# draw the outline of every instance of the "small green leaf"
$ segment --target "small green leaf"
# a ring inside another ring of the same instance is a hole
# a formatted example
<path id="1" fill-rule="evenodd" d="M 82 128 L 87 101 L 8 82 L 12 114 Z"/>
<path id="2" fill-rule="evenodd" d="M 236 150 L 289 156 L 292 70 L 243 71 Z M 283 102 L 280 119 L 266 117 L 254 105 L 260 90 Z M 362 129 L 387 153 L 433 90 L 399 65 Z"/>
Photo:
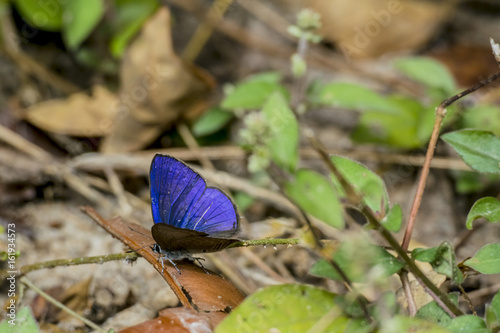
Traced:
<path id="1" fill-rule="evenodd" d="M 463 115 L 463 128 L 474 128 L 493 132 L 496 136 L 500 136 L 500 107 L 493 105 L 476 105 L 472 107 L 467 109 L 466 109 Z"/>
<path id="2" fill-rule="evenodd" d="M 494 244 L 488 244 L 483 247 L 475 253 L 473 257 L 465 261 L 464 264 L 483 274 L 495 274 L 500 273 L 500 244 L 496 243 Z"/>
<path id="3" fill-rule="evenodd" d="M 465 162 L 472 168 L 480 172 L 500 173 L 500 139 L 495 136 L 492 132 L 477 130 L 461 130 L 441 135 L 442 139 L 453 147 Z"/>
<path id="4" fill-rule="evenodd" d="M 477 316 L 471 315 L 465 315 L 453 318 L 446 328 L 453 333 L 467 333 L 471 332 L 476 333 L 487 333 L 491 332 L 486 328 L 486 325 L 483 319 Z"/>
<path id="5" fill-rule="evenodd" d="M 302 169 L 297 172 L 293 181 L 289 182 L 285 185 L 285 193 L 294 201 L 306 212 L 332 226 L 339 229 L 344 228 L 344 221 L 342 215 L 342 208 L 337 195 L 331 184 L 327 178 L 311 170 Z"/>
<path id="6" fill-rule="evenodd" d="M 425 108 L 417 101 L 409 98 L 398 96 L 386 97 L 393 105 L 394 110 L 383 110 L 367 111 L 362 114 L 356 127 L 351 136 L 354 141 L 361 143 L 378 143 L 394 147 L 407 149 L 419 147 L 427 140 L 429 135 L 428 130 L 422 130 L 425 126 L 429 127 L 428 115 L 429 109 Z M 432 121 L 430 127 L 432 130 Z"/>
<path id="7" fill-rule="evenodd" d="M 439 89 L 443 91 L 444 95 L 452 94 L 456 88 L 454 78 L 444 65 L 433 59 L 425 57 L 409 57 L 407 58 L 402 58 L 395 62 L 395 67 L 400 71 L 412 79 L 421 83 L 432 89 Z"/>
<path id="8" fill-rule="evenodd" d="M 14 317 L 9 316 L 9 310 L 7 309 L 6 313 L 6 317 L 0 324 L 0 332 L 11 333 L 36 333 L 40 331 L 38 325 L 35 320 L 32 314 L 30 307 L 26 306 L 18 310 L 17 313 L 14 310 Z"/>
<path id="9" fill-rule="evenodd" d="M 63 18 L 63 37 L 66 45 L 70 49 L 74 50 L 85 40 L 100 20 L 104 12 L 104 5 L 102 0 L 73 0 L 66 3 Z"/>
<path id="10" fill-rule="evenodd" d="M 389 211 L 387 215 L 380 221 L 383 226 L 388 230 L 392 232 L 397 232 L 400 230 L 402 223 L 402 210 L 399 204 L 395 204 Z"/>
<path id="11" fill-rule="evenodd" d="M 452 318 L 450 316 L 442 307 L 438 305 L 436 301 L 432 301 L 418 309 L 416 314 L 416 318 L 425 319 L 442 325 L 446 325 L 450 322 Z M 451 293 L 447 295 L 454 304 L 458 306 L 458 293 Z"/>
<path id="12" fill-rule="evenodd" d="M 418 248 L 412 251 L 412 257 L 413 259 L 425 262 L 429 262 L 433 268 L 437 273 L 445 275 L 451 279 L 455 284 L 460 284 L 463 280 L 463 275 L 456 265 L 456 261 L 455 254 L 452 247 L 449 243 L 445 241 L 440 246 L 427 249 Z"/>
<path id="13" fill-rule="evenodd" d="M 376 174 L 365 166 L 358 162 L 341 156 L 332 156 L 331 159 L 333 163 L 338 169 L 339 171 L 363 199 L 364 204 L 372 210 L 378 218 L 384 217 L 389 207 L 389 201 L 386 187 L 382 179 Z M 336 189 L 341 196 L 345 196 L 345 193 L 337 179 L 331 174 L 332 181 Z"/>
<path id="14" fill-rule="evenodd" d="M 349 240 L 342 243 L 333 256 L 333 259 L 353 282 L 365 282 L 366 278 L 372 275 L 369 272 L 376 267 L 381 269 L 380 277 L 385 278 L 399 271 L 405 265 L 381 247 L 365 242 L 353 241 Z M 338 273 L 327 261 L 322 259 L 316 262 L 311 269 L 309 273 L 313 275 L 327 278 L 339 281 L 344 281 Z"/>
<path id="15" fill-rule="evenodd" d="M 359 85 L 347 83 L 338 83 L 322 84 L 315 82 L 308 91 L 308 97 L 314 105 L 331 106 L 341 108 L 364 111 L 368 110 L 373 111 L 377 110 L 388 112 L 398 112 L 397 106 L 385 97 L 369 89 Z"/>
<path id="16" fill-rule="evenodd" d="M 342 315 L 342 311 L 335 303 L 335 295 L 321 289 L 307 285 L 291 284 L 287 285 L 272 286 L 261 289 L 249 296 L 216 327 L 215 333 L 252 332 L 270 332 L 274 330 L 282 333 L 303 332 L 309 332 L 321 320 L 327 319 L 326 327 L 322 327 L 324 332 L 343 332 L 351 320 Z"/>
<path id="17" fill-rule="evenodd" d="M 221 106 L 222 108 L 231 110 L 236 109 L 255 109 L 263 107 L 264 104 L 270 95 L 277 91 L 281 91 L 286 97 L 286 91 L 280 85 L 281 76 L 278 73 L 270 72 L 251 76 L 241 83 L 237 84 L 233 91 L 222 101 Z"/>
<path id="18" fill-rule="evenodd" d="M 486 304 L 485 314 L 485 318 L 488 325 L 488 327 L 492 328 L 495 327 L 500 326 L 500 291 L 497 291 L 490 304 Z"/>
<path id="19" fill-rule="evenodd" d="M 274 92 L 268 99 L 262 108 L 262 112 L 270 127 L 272 138 L 268 144 L 271 154 L 272 160 L 279 166 L 291 172 L 294 172 L 298 161 L 299 130 L 297 121 L 284 96 L 278 92 Z"/>
<path id="20" fill-rule="evenodd" d="M 208 135 L 215 133 L 221 129 L 228 124 L 230 120 L 234 117 L 233 113 L 218 107 L 214 107 L 206 112 L 198 119 L 197 119 L 192 128 L 192 132 L 196 137 L 200 137 Z"/>
<path id="21" fill-rule="evenodd" d="M 59 31 L 61 28 L 63 23 L 62 21 L 64 9 L 64 5 L 67 2 L 57 1 L 24 0 L 15 0 L 15 5 L 24 20 L 32 26 L 38 29 L 48 31 Z"/>
<path id="22" fill-rule="evenodd" d="M 144 22 L 155 12 L 159 5 L 158 0 L 143 0 L 139 1 L 135 0 L 114 0 L 115 16 L 112 23 L 113 36 L 110 43 L 110 50 L 112 55 L 117 58 L 120 58 L 131 40 L 141 28 Z"/>
<path id="23" fill-rule="evenodd" d="M 491 223 L 495 223 L 500 221 L 500 201 L 493 197 L 484 197 L 475 202 L 470 211 L 467 217 L 466 225 L 468 229 L 472 229 L 472 225 L 473 221 L 479 218 L 484 218 Z"/>

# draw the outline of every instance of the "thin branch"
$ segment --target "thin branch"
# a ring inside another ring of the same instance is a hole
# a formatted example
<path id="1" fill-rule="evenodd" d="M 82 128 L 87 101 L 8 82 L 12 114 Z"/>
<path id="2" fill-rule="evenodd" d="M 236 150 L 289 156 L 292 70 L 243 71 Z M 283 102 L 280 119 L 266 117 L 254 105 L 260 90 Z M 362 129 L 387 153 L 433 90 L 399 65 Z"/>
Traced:
<path id="1" fill-rule="evenodd" d="M 98 256 L 89 257 L 85 257 L 66 259 L 58 259 L 27 265 L 21 266 L 18 276 L 23 276 L 30 272 L 42 269 L 46 269 L 51 268 L 62 266 L 69 266 L 87 264 L 101 264 L 105 262 L 111 261 L 124 260 L 131 261 L 136 259 L 140 257 L 137 253 L 133 252 L 128 252 L 126 253 L 121 253 Z M 0 271 L 0 277 L 4 278 L 9 275 L 7 273 L 6 270 Z"/>
<path id="2" fill-rule="evenodd" d="M 408 304 L 408 311 L 411 317 L 413 317 L 416 315 L 417 309 L 416 303 L 412 292 L 410 282 L 408 276 L 408 272 L 404 271 L 400 274 L 400 277 L 403 287 L 404 292 L 406 296 Z"/>
<path id="3" fill-rule="evenodd" d="M 436 121 L 435 121 L 431 137 L 429 142 L 425 160 L 421 172 L 417 189 L 410 213 L 409 219 L 403 240 L 402 244 L 402 248 L 406 251 L 408 248 L 415 222 L 422 199 L 424 191 L 430 168 L 430 163 L 434 154 L 434 152 L 439 135 L 440 128 L 446 112 L 440 112 L 436 109 Z"/>
<path id="4" fill-rule="evenodd" d="M 250 240 L 246 240 L 238 242 L 236 242 L 228 246 L 228 248 L 242 247 L 257 246 L 262 246 L 273 245 L 271 246 L 280 245 L 295 245 L 299 244 L 299 240 L 297 239 L 276 238 L 274 239 L 270 238 L 268 239 Z"/>
<path id="5" fill-rule="evenodd" d="M 409 244 L 416 219 L 421 203 L 430 167 L 431 162 L 439 135 L 439 132 L 446 113 L 446 107 L 450 105 L 459 99 L 489 84 L 500 77 L 500 72 L 490 75 L 488 78 L 448 99 L 444 100 L 436 109 L 436 118 L 430 141 L 429 142 L 425 160 L 418 183 L 417 190 L 410 213 L 408 222 L 402 244 L 403 249 L 408 249 Z"/>
<path id="6" fill-rule="evenodd" d="M 196 30 L 183 51 L 182 58 L 190 62 L 192 62 L 197 58 L 203 47 L 213 32 L 214 26 L 205 21 L 198 25 Z M 215 0 L 212 5 L 206 17 L 210 17 L 213 23 L 218 20 L 216 19 L 222 20 L 223 16 L 226 11 L 232 4 L 233 0 Z"/>
<path id="7" fill-rule="evenodd" d="M 31 289 L 33 290 L 44 298 L 50 303 L 59 308 L 70 315 L 78 319 L 84 323 L 95 330 L 102 333 L 106 333 L 106 331 L 94 323 L 85 318 L 84 318 L 55 299 L 46 293 L 44 292 L 25 277 L 21 277 L 20 281 Z"/>

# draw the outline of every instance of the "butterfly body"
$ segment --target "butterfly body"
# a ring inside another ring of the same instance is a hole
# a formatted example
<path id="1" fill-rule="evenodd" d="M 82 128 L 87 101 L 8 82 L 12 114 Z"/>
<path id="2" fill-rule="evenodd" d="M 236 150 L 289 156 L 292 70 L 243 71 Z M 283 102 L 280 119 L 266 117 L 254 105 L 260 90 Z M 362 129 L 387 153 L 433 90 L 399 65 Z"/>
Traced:
<path id="1" fill-rule="evenodd" d="M 229 238 L 239 231 L 239 219 L 234 202 L 219 189 L 206 186 L 205 180 L 197 173 L 182 162 L 172 157 L 158 154 L 153 159 L 150 172 L 150 185 L 153 221 L 152 234 L 156 244 L 153 249 L 162 256 L 162 265 L 164 258 L 168 260 L 177 268 L 172 260 L 180 260 L 184 259 L 199 260 L 191 255 L 198 253 L 215 252 L 221 250 L 238 241 L 239 240 Z"/>

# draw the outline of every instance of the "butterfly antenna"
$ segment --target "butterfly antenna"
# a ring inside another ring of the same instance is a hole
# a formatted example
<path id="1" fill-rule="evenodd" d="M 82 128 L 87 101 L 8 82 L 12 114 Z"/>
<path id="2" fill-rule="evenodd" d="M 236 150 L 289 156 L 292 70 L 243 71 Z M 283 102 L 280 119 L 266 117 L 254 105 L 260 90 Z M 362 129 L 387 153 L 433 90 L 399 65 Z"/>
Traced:
<path id="1" fill-rule="evenodd" d="M 138 233 L 143 236 L 148 238 L 153 239 L 152 237 L 141 232 L 134 229 L 129 226 L 128 227 L 129 229 L 137 233 Z"/>
<path id="2" fill-rule="evenodd" d="M 129 226 L 128 227 L 129 229 L 135 232 L 140 234 L 145 237 L 152 239 L 152 237 L 148 235 L 142 233 L 134 229 Z M 137 249 L 133 249 L 134 252 L 136 252 L 149 246 L 155 245 L 153 244 L 148 244 L 142 247 Z"/>

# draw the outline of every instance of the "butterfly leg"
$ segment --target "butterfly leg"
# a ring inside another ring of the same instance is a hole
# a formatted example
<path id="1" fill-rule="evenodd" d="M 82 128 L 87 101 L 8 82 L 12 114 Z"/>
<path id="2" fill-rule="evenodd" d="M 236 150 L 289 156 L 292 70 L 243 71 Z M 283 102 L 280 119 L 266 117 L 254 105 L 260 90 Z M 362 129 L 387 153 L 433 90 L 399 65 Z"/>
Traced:
<path id="1" fill-rule="evenodd" d="M 198 257 L 192 257 L 188 258 L 194 261 L 198 262 L 201 267 L 205 272 L 205 273 L 210 275 L 209 271 L 205 269 L 205 268 L 201 262 L 201 260 L 205 260 L 204 258 Z"/>
<path id="2" fill-rule="evenodd" d="M 181 273 L 177 266 L 171 259 L 167 258 L 171 264 L 172 264 L 179 274 L 181 274 Z"/>
<path id="3" fill-rule="evenodd" d="M 161 255 L 158 259 L 162 266 L 162 275 L 165 270 L 164 265 L 164 261 L 165 259 L 170 260 L 168 261 L 172 264 L 179 274 L 181 274 L 181 273 L 176 264 L 170 259 L 166 257 L 161 257 Z"/>

